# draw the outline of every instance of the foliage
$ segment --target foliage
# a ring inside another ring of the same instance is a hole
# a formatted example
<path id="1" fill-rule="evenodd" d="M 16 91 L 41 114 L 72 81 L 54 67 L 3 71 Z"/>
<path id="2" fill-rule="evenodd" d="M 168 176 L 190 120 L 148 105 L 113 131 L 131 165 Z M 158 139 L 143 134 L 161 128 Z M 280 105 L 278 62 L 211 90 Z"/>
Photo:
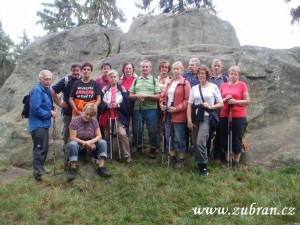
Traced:
<path id="1" fill-rule="evenodd" d="M 82 4 L 82 0 L 55 0 L 54 3 L 41 3 L 45 8 L 41 11 L 37 11 L 37 16 L 41 18 L 37 23 L 42 25 L 43 29 L 51 33 L 68 29 L 73 27 L 80 26 L 84 24 L 96 23 L 103 27 L 116 26 L 116 21 L 124 22 L 125 20 L 123 12 L 116 6 L 116 0 L 85 0 Z"/>
<path id="2" fill-rule="evenodd" d="M 3 31 L 2 27 L 2 23 L 0 20 L 0 50 L 6 53 L 8 53 L 10 49 L 14 46 L 14 43 L 10 37 Z"/>
<path id="3" fill-rule="evenodd" d="M 218 166 L 213 163 L 209 165 L 210 174 L 207 178 L 200 176 L 195 169 L 195 163 L 188 157 L 186 167 L 182 170 L 169 169 L 161 167 L 159 158 L 155 161 L 148 161 L 141 157 L 135 157 L 135 161 L 131 165 L 114 161 L 111 165 L 108 161 L 105 165 L 114 176 L 109 179 L 98 177 L 92 169 L 88 176 L 85 172 L 91 164 L 82 164 L 79 168 L 79 173 L 74 181 L 70 183 L 67 182 L 62 168 L 63 160 L 57 161 L 57 176 L 47 175 L 42 183 L 35 182 L 32 177 L 32 173 L 9 183 L 0 183 L 0 217 L 3 224 L 292 224 L 300 221 L 299 203 L 300 195 L 300 164 L 285 167 L 276 171 L 268 171 L 261 169 L 250 169 L 245 167 L 238 171 L 232 171 Z M 198 207 L 223 207 L 232 210 L 236 207 L 248 208 L 254 203 L 254 208 L 263 207 L 273 207 L 281 211 L 285 207 L 295 207 L 294 215 L 263 215 L 262 212 L 252 215 L 233 215 L 209 214 L 195 215 L 193 208 Z"/>
<path id="4" fill-rule="evenodd" d="M 159 11 L 160 9 L 162 13 L 176 13 L 181 12 L 189 8 L 194 8 L 192 7 L 200 8 L 204 8 L 208 9 L 211 13 L 215 15 L 216 13 L 215 7 L 212 3 L 212 0 L 180 0 L 176 1 L 172 0 L 159 0 L 159 7 L 158 5 Z M 152 0 L 141 0 L 141 2 L 136 4 L 137 7 L 146 11 L 149 11 L 150 14 L 157 10 L 156 8 L 150 11 L 150 7 L 152 3 L 156 2 Z"/>
<path id="5" fill-rule="evenodd" d="M 42 12 L 38 11 L 37 15 L 42 19 L 36 23 L 38 24 L 42 24 L 44 30 L 46 30 L 50 32 L 50 33 L 60 31 L 58 30 L 63 30 L 72 27 L 74 27 L 76 23 L 73 20 L 74 10 L 72 6 L 71 1 L 67 0 L 55 0 L 55 2 L 53 3 L 42 3 L 42 7 L 43 5 L 45 7 Z M 53 11 L 50 10 L 52 7 Z"/>
<path id="6" fill-rule="evenodd" d="M 22 54 L 24 49 L 28 46 L 31 41 L 24 29 L 22 36 L 17 38 L 21 39 L 20 40 L 20 42 L 16 44 L 15 44 L 9 36 L 10 35 L 6 35 L 2 28 L 2 24 L 0 20 L 0 50 L 4 52 L 9 56 L 16 62 L 19 60 Z"/>
<path id="7" fill-rule="evenodd" d="M 22 36 L 17 38 L 21 39 L 20 40 L 20 42 L 14 46 L 16 47 L 13 48 L 13 52 L 11 53 L 12 57 L 15 61 L 19 61 L 24 50 L 30 43 L 31 41 L 27 34 L 25 30 L 24 29 Z"/>
<path id="8" fill-rule="evenodd" d="M 292 18 L 291 22 L 292 24 L 297 23 L 299 23 L 300 21 L 300 4 L 299 6 L 295 8 L 291 8 L 290 13 Z M 290 0 L 286 0 L 284 1 L 288 3 L 292 1 Z"/>

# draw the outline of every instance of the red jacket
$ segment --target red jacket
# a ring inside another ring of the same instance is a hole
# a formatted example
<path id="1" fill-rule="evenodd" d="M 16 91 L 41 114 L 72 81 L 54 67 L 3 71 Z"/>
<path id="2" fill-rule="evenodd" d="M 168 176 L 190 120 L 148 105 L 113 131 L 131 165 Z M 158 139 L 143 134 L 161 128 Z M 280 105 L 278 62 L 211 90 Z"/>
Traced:
<path id="1" fill-rule="evenodd" d="M 178 84 L 175 89 L 174 93 L 174 97 L 173 101 L 177 111 L 173 113 L 172 112 L 171 122 L 179 123 L 180 122 L 186 122 L 187 118 L 186 111 L 188 103 L 189 96 L 191 89 L 190 82 L 185 79 L 182 76 Z M 168 84 L 160 99 L 160 104 L 163 102 L 167 102 L 168 100 L 168 94 L 167 94 L 171 84 L 174 80 L 176 78 L 172 78 L 170 82 Z M 164 121 L 165 119 L 166 113 L 164 113 Z"/>

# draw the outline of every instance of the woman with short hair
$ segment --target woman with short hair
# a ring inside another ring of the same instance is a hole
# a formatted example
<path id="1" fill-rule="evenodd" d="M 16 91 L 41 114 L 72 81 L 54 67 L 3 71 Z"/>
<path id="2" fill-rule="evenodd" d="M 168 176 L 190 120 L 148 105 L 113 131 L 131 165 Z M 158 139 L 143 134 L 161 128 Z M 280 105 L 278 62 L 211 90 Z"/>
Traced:
<path id="1" fill-rule="evenodd" d="M 162 146 L 166 149 L 171 146 L 170 156 L 171 162 L 173 162 L 175 168 L 184 168 L 184 163 L 186 148 L 185 130 L 186 128 L 186 111 L 188 103 L 189 95 L 191 88 L 190 83 L 183 77 L 184 67 L 180 61 L 176 61 L 172 66 L 173 77 L 168 84 L 160 99 L 160 109 L 164 112 L 165 140 L 165 146 Z M 178 160 L 177 157 L 177 152 L 178 153 Z M 175 144 L 175 139 L 176 141 L 176 147 Z"/>
<path id="2" fill-rule="evenodd" d="M 98 122 L 96 118 L 97 112 L 97 106 L 91 103 L 85 105 L 81 115 L 72 118 L 69 128 L 70 138 L 71 141 L 68 144 L 68 157 L 70 162 L 70 166 L 68 174 L 68 181 L 72 181 L 75 177 L 77 172 L 76 165 L 80 151 L 84 151 L 86 155 L 90 152 L 98 161 L 97 175 L 104 177 L 110 177 L 111 175 L 104 166 L 104 162 L 107 157 L 107 144 L 105 140 L 103 140 L 101 134 Z"/>
<path id="3" fill-rule="evenodd" d="M 227 164 L 230 160 L 228 150 L 228 142 L 226 138 L 224 138 L 228 136 L 228 125 L 231 119 L 232 129 L 232 140 L 233 162 L 233 168 L 238 170 L 240 157 L 242 150 L 242 139 L 247 123 L 247 115 L 246 106 L 250 104 L 250 100 L 248 90 L 246 83 L 240 81 L 240 68 L 237 66 L 231 66 L 228 71 L 229 77 L 229 82 L 221 84 L 220 91 L 223 99 L 224 105 L 221 111 L 220 115 L 221 119 L 220 121 L 223 147 L 226 152 L 226 156 Z"/>
<path id="4" fill-rule="evenodd" d="M 201 175 L 206 176 L 208 175 L 207 165 L 208 161 L 207 146 L 206 146 L 209 135 L 210 126 L 209 125 L 209 110 L 215 110 L 223 106 L 221 95 L 217 85 L 213 84 L 209 82 L 210 76 L 210 72 L 207 66 L 201 65 L 198 69 L 196 74 L 200 84 L 193 86 L 189 98 L 187 112 L 188 127 L 192 132 L 192 136 L 193 144 L 195 155 L 196 162 L 198 163 L 198 170 Z M 205 110 L 200 119 L 199 113 L 196 121 L 192 121 L 192 104 L 197 105 L 203 105 L 199 109 Z"/>
<path id="5" fill-rule="evenodd" d="M 119 78 L 119 74 L 116 70 L 112 70 L 108 73 L 108 77 L 110 84 L 103 89 L 102 90 L 102 101 L 99 107 L 100 116 L 99 120 L 100 126 L 106 129 L 105 136 L 107 141 L 109 137 L 110 129 L 115 130 L 114 128 L 116 127 L 115 123 L 117 123 L 118 134 L 120 143 L 119 142 L 120 149 L 122 153 L 123 158 L 129 163 L 132 161 L 130 151 L 128 133 L 127 135 L 126 129 L 129 125 L 128 118 L 130 114 L 129 103 L 129 98 L 126 89 L 118 83 Z M 111 124 L 110 120 L 111 118 Z"/>

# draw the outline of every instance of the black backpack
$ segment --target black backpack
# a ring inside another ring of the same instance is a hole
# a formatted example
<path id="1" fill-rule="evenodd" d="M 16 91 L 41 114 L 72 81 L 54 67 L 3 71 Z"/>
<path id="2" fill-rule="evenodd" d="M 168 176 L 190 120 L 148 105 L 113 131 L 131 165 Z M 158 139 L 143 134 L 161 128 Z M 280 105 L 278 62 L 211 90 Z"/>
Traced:
<path id="1" fill-rule="evenodd" d="M 30 105 L 30 91 L 29 94 L 24 96 L 23 99 L 23 109 L 21 114 L 22 118 L 27 118 L 29 117 Z"/>
<path id="2" fill-rule="evenodd" d="M 24 96 L 23 99 L 22 104 L 23 102 L 23 107 L 22 112 L 21 114 L 22 118 L 29 118 L 30 104 L 30 98 L 31 92 L 33 89 L 29 92 L 29 94 Z M 52 98 L 50 93 L 50 98 L 52 103 Z M 54 109 L 53 105 L 52 104 L 52 109 Z"/>

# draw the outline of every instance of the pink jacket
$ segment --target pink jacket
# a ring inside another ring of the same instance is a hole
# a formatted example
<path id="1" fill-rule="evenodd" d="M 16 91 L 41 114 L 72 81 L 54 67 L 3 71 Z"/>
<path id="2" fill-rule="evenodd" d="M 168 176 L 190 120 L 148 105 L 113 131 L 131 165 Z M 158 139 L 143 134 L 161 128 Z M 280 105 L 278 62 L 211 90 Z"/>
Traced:
<path id="1" fill-rule="evenodd" d="M 191 89 L 190 82 L 186 80 L 186 79 L 182 77 L 179 82 L 176 88 L 174 93 L 174 97 L 173 101 L 177 111 L 173 113 L 172 112 L 172 117 L 171 122 L 186 122 L 187 118 L 186 111 L 188 103 L 189 96 Z M 160 104 L 163 102 L 167 102 L 168 100 L 168 94 L 167 94 L 171 84 L 174 80 L 176 78 L 172 78 L 170 82 L 168 84 L 160 99 Z M 166 113 L 164 113 L 164 121 L 165 119 Z"/>

